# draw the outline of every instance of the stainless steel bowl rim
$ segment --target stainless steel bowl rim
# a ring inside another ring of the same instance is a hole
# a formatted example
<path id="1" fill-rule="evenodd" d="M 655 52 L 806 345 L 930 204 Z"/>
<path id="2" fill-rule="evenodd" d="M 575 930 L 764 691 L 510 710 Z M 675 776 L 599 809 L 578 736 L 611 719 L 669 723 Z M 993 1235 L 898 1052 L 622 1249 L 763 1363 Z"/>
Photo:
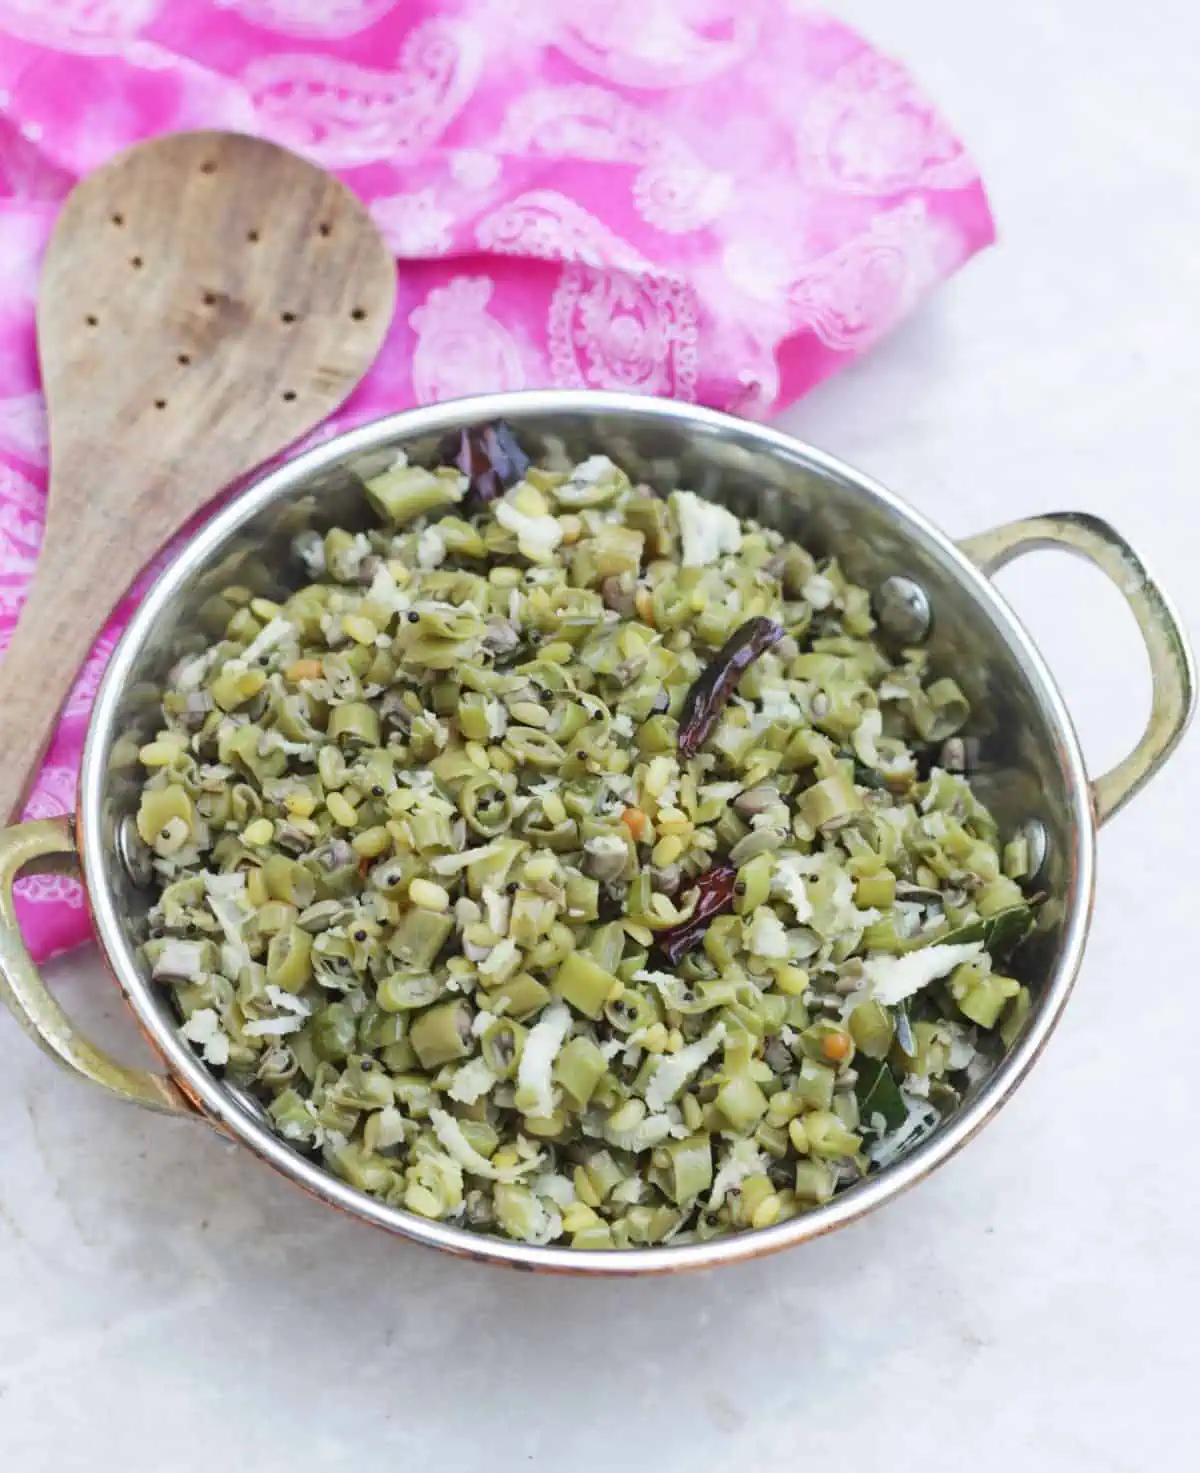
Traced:
<path id="1" fill-rule="evenodd" d="M 1052 677 L 1032 640 L 996 589 L 948 537 L 904 501 L 858 469 L 780 432 L 690 404 L 600 391 L 535 390 L 479 396 L 407 410 L 362 425 L 297 455 L 241 492 L 190 539 L 140 604 L 106 670 L 88 729 L 81 770 L 79 804 L 82 865 L 101 944 L 121 990 L 176 1077 L 222 1128 L 317 1196 L 371 1223 L 461 1256 L 529 1269 L 619 1275 L 692 1269 L 748 1259 L 834 1230 L 890 1201 L 956 1153 L 1002 1105 L 1029 1070 L 1058 1021 L 1077 975 L 1089 925 L 1094 881 L 1095 830 L 1090 783 L 1074 727 Z M 107 886 L 87 884 L 106 864 L 99 820 L 105 781 L 103 758 L 120 699 L 140 647 L 171 600 L 224 541 L 268 503 L 304 489 L 311 478 L 345 459 L 404 437 L 453 430 L 466 421 L 554 411 L 650 415 L 680 424 L 751 433 L 761 447 L 795 457 L 853 483 L 883 505 L 907 534 L 941 553 L 1007 637 L 1058 730 L 1070 789 L 1068 796 L 1078 848 L 1059 964 L 1043 985 L 1039 1008 L 1029 1027 L 976 1096 L 911 1153 L 820 1207 L 769 1229 L 735 1234 L 703 1243 L 605 1252 L 509 1242 L 410 1214 L 359 1191 L 292 1149 L 228 1092 L 152 1002 L 152 989 L 124 932 Z"/>

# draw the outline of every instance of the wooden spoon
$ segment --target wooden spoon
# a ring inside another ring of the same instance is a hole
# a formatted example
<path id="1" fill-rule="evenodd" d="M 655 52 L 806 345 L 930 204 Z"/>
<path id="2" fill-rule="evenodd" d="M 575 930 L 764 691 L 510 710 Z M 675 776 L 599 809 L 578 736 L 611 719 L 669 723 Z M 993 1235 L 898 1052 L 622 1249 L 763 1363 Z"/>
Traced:
<path id="1" fill-rule="evenodd" d="M 397 287 L 394 261 L 360 201 L 336 179 L 278 146 L 243 135 L 203 132 L 169 136 L 136 146 L 82 181 L 69 197 L 57 222 L 44 261 L 37 315 L 40 363 L 49 416 L 51 467 L 47 525 L 34 579 L 11 645 L 0 661 L 0 822 L 18 817 L 66 695 L 103 624 L 136 575 L 172 536 L 224 487 L 313 428 L 348 396 L 374 362 L 391 320 Z"/>

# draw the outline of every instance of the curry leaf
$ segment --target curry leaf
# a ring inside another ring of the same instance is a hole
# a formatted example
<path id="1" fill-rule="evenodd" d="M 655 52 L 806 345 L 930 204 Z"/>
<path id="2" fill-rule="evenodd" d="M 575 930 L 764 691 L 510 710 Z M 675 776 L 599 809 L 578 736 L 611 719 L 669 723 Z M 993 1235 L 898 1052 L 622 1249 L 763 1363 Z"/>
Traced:
<path id="1" fill-rule="evenodd" d="M 889 1129 L 897 1129 L 907 1118 L 907 1109 L 897 1084 L 886 1062 L 859 1054 L 855 1061 L 857 1079 L 855 1087 L 861 1120 L 869 1124 L 873 1114 L 882 1115 Z"/>
<path id="2" fill-rule="evenodd" d="M 993 916 L 964 924 L 937 938 L 939 944 L 954 945 L 980 941 L 995 960 L 1003 960 L 1034 929 L 1035 915 L 1034 906 L 1030 903 L 1020 903 L 997 912 Z"/>

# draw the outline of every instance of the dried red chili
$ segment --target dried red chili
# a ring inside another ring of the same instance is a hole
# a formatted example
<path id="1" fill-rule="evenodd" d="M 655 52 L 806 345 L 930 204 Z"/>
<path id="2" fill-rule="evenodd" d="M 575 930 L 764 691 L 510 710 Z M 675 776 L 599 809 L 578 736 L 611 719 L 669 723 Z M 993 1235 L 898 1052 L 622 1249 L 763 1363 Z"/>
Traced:
<path id="1" fill-rule="evenodd" d="M 656 944 L 671 964 L 675 965 L 701 942 L 708 925 L 713 918 L 732 909 L 737 870 L 730 862 L 721 861 L 699 876 L 695 884 L 699 894 L 694 912 L 688 919 L 657 934 Z"/>
<path id="2" fill-rule="evenodd" d="M 692 757 L 708 737 L 749 665 L 783 636 L 784 629 L 772 620 L 759 616 L 745 621 L 730 637 L 689 689 L 682 708 L 678 740 L 679 752 L 686 757 Z"/>
<path id="3" fill-rule="evenodd" d="M 454 458 L 455 465 L 469 478 L 470 484 L 466 498 L 466 509 L 471 512 L 500 497 L 504 491 L 523 478 L 530 464 L 511 427 L 504 420 L 462 431 L 458 450 Z"/>

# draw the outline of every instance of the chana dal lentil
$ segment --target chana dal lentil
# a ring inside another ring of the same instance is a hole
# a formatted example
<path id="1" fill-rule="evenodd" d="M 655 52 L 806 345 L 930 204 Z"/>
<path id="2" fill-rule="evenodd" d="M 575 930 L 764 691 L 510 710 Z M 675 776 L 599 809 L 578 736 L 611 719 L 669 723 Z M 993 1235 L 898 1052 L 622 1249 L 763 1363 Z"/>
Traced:
<path id="1" fill-rule="evenodd" d="M 925 1136 L 1020 1029 L 1030 996 L 1000 965 L 1034 920 L 1019 883 L 1029 864 L 1019 838 L 1006 844 L 956 765 L 969 706 L 953 679 L 930 670 L 922 650 L 890 650 L 876 634 L 868 596 L 832 561 L 683 490 L 662 499 L 599 454 L 568 470 L 531 466 L 506 425 L 465 433 L 453 463 L 430 470 L 398 460 L 364 487 L 379 526 L 298 538 L 299 588 L 279 604 L 227 588 L 225 638 L 175 667 L 162 701 L 162 729 L 140 753 L 147 775 L 136 824 L 158 877 L 145 958 L 178 1007 L 183 1035 L 210 1065 L 260 1098 L 280 1136 L 358 1188 L 415 1213 L 526 1242 L 598 1249 L 692 1241 L 773 1224 L 818 1205 Z"/>

